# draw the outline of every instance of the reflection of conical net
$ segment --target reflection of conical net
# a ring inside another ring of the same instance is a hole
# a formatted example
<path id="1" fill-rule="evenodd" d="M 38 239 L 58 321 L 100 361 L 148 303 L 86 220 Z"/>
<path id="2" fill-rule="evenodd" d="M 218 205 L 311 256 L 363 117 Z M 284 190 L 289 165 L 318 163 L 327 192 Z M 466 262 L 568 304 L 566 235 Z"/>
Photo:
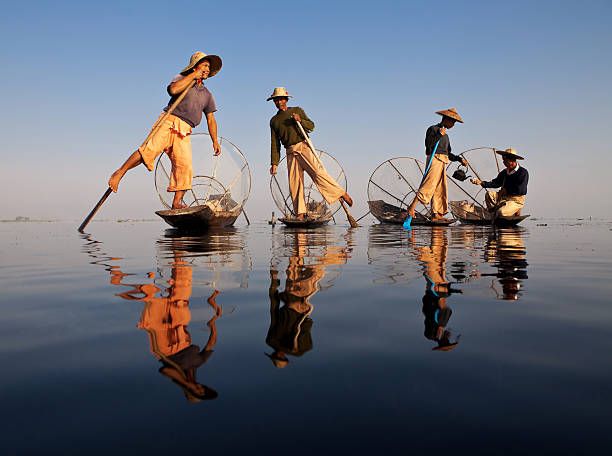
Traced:
<path id="1" fill-rule="evenodd" d="M 397 157 L 388 160 L 379 165 L 372 174 L 368 183 L 368 202 L 371 213 L 381 222 L 402 223 L 407 215 L 406 210 L 414 198 L 421 182 L 425 167 L 424 163 L 411 157 Z M 430 218 L 430 209 L 418 202 L 414 222 L 424 221 Z"/>
<path id="2" fill-rule="evenodd" d="M 458 169 L 462 168 L 459 162 L 451 162 L 447 169 L 448 185 L 450 208 L 454 216 L 460 219 L 477 220 L 489 220 L 491 215 L 487 212 L 484 200 L 486 194 L 486 190 L 480 186 L 472 184 L 468 178 L 463 182 L 452 177 L 454 172 Z M 469 165 L 466 174 L 472 177 L 478 178 L 482 180 L 490 180 L 497 176 L 500 170 L 504 168 L 500 155 L 496 154 L 494 148 L 484 147 L 467 150 L 459 154 L 468 160 Z"/>
<path id="3" fill-rule="evenodd" d="M 318 290 L 322 291 L 332 287 L 341 274 L 343 267 L 351 256 L 351 241 L 346 235 L 342 235 L 328 228 L 317 230 L 294 231 L 290 236 L 282 233 L 277 230 L 272 238 L 272 256 L 270 262 L 270 268 L 278 271 L 286 269 L 290 264 L 300 264 L 300 273 L 307 277 L 316 272 L 322 273 L 317 283 Z"/>
<path id="4" fill-rule="evenodd" d="M 304 195 L 306 206 L 308 211 L 307 216 L 307 220 L 329 220 L 339 210 L 340 206 L 339 201 L 330 205 L 325 200 L 306 172 L 304 172 Z M 277 174 L 272 176 L 270 182 L 270 188 L 274 202 L 285 218 L 291 218 L 297 216 L 294 212 L 293 204 L 289 190 L 287 164 L 286 157 L 283 157 L 278 165 Z M 346 190 L 347 186 L 346 176 L 343 169 L 335 158 L 323 151 L 317 150 L 320 162 L 332 178 L 334 178 L 339 185 Z"/>
<path id="5" fill-rule="evenodd" d="M 219 138 L 222 151 L 220 156 L 214 156 L 210 136 L 204 132 L 191 135 L 194 176 L 191 189 L 185 193 L 184 202 L 189 206 L 207 205 L 216 212 L 221 211 L 239 212 L 249 196 L 251 184 L 251 178 L 249 166 L 244 156 L 236 146 L 224 138 Z M 174 193 L 167 191 L 170 179 L 171 165 L 169 157 L 165 154 L 161 154 L 157 161 L 155 172 L 155 185 L 161 202 L 167 208 L 171 207 Z"/>
<path id="6" fill-rule="evenodd" d="M 194 287 L 212 288 L 224 291 L 238 287 L 247 289 L 249 276 L 252 269 L 252 259 L 243 232 L 236 230 L 211 231 L 200 235 L 188 235 L 176 234 L 170 231 L 157 241 L 157 268 L 158 278 L 163 281 L 171 278 L 172 268 L 178 257 L 193 269 L 193 283 Z"/>

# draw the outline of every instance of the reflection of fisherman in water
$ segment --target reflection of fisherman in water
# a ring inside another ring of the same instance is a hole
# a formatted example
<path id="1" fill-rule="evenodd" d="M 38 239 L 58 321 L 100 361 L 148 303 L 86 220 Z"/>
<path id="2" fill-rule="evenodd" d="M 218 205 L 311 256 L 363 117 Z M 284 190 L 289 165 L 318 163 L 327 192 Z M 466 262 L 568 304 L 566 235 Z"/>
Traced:
<path id="1" fill-rule="evenodd" d="M 214 309 L 215 314 L 207 323 L 210 333 L 207 343 L 202 350 L 193 343 L 187 327 L 191 319 L 189 304 L 192 292 L 192 266 L 184 261 L 176 252 L 167 289 L 163 291 L 153 283 L 139 284 L 124 284 L 121 280 L 124 275 L 118 268 L 111 272 L 111 284 L 129 286 L 133 289 L 117 294 L 124 299 L 142 301 L 146 303 L 137 327 L 148 331 L 151 351 L 163 364 L 159 372 L 181 387 L 186 398 L 192 403 L 217 398 L 217 391 L 196 381 L 196 371 L 210 358 L 217 340 L 216 320 L 222 315 L 222 310 L 215 300 L 219 292 L 215 290 L 208 300 L 209 305 Z M 149 277 L 154 278 L 152 272 Z"/>
<path id="2" fill-rule="evenodd" d="M 451 329 L 446 327 L 453 312 L 446 302 L 447 298 L 453 293 L 461 293 L 461 290 L 453 289 L 450 282 L 446 278 L 446 264 L 448 244 L 446 229 L 441 227 L 432 227 L 430 245 L 417 247 L 418 255 L 417 259 L 423 264 L 424 270 L 423 275 L 426 281 L 426 290 L 422 300 L 423 306 L 422 310 L 425 317 L 425 329 L 424 334 L 426 338 L 437 342 L 437 346 L 433 350 L 449 351 L 455 348 L 459 342 L 460 334 L 453 340 L 453 335 Z"/>
<path id="3" fill-rule="evenodd" d="M 492 282 L 492 287 L 499 299 L 508 300 L 518 300 L 521 294 L 522 282 L 528 278 L 527 271 L 526 250 L 523 237 L 525 233 L 525 229 L 513 227 L 515 228 L 504 228 L 495 230 L 490 233 L 485 250 L 485 261 L 492 263 L 497 269 L 497 273 L 485 274 L 481 276 L 492 276 L 497 277 L 502 289 L 500 293 L 495 286 L 495 281 Z"/>
<path id="4" fill-rule="evenodd" d="M 323 254 L 319 256 L 314 256 L 315 264 L 305 264 L 305 258 L 307 254 L 307 247 L 313 240 L 316 244 L 316 238 L 309 238 L 309 233 L 295 233 L 295 252 L 289 259 L 286 275 L 285 290 L 279 293 L 280 281 L 275 267 L 271 267 L 270 272 L 271 281 L 269 290 L 271 323 L 266 339 L 266 343 L 275 350 L 270 354 L 266 354 L 277 368 L 285 368 L 289 362 L 287 355 L 299 357 L 313 348 L 311 330 L 313 323 L 310 317 L 315 307 L 308 301 L 320 288 L 319 282 L 325 275 L 325 266 L 342 264 L 346 263 L 350 249 L 338 246 L 326 245 Z"/>

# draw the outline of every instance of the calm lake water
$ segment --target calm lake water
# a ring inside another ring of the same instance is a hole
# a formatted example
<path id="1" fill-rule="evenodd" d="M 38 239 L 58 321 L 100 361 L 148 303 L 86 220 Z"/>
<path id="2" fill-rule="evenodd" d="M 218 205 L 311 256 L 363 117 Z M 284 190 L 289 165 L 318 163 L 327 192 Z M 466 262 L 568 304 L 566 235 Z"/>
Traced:
<path id="1" fill-rule="evenodd" d="M 424 453 L 439 450 L 484 453 L 590 453 L 612 443 L 612 221 L 531 220 L 519 228 L 494 230 L 488 227 L 415 228 L 410 234 L 398 227 L 373 225 L 351 230 L 339 225 L 304 232 L 260 224 L 194 237 L 181 237 L 160 222 L 122 223 L 92 222 L 89 236 L 76 233 L 77 223 L 0 223 L 0 387 L 2 454 L 154 454 L 171 451 L 181 454 L 200 452 L 288 454 Z"/>

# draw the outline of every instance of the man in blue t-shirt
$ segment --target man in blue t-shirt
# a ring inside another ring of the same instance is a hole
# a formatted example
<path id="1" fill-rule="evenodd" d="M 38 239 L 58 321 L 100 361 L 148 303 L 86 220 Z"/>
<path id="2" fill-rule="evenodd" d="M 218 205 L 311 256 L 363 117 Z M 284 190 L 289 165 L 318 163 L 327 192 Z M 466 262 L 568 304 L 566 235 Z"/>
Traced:
<path id="1" fill-rule="evenodd" d="M 488 210 L 497 217 L 501 216 L 506 217 L 520 215 L 520 210 L 524 207 L 527 190 L 527 186 L 529 178 L 529 173 L 525 168 L 519 165 L 518 160 L 523 160 L 523 157 L 519 155 L 515 149 L 511 148 L 504 150 L 496 150 L 496 153 L 502 156 L 503 163 L 506 168 L 500 172 L 496 178 L 491 181 L 482 181 L 476 178 L 470 180 L 473 184 L 482 186 L 484 188 L 502 188 L 498 191 L 488 191 L 485 197 L 485 200 Z"/>

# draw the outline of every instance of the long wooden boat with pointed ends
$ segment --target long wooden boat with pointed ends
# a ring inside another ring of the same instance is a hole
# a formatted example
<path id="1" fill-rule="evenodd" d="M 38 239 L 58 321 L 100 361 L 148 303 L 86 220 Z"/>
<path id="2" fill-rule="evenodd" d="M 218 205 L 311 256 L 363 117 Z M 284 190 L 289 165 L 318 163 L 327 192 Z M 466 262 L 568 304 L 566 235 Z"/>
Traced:
<path id="1" fill-rule="evenodd" d="M 218 138 L 223 152 L 218 156 L 214 156 L 209 135 L 205 133 L 192 134 L 192 144 L 194 161 L 193 169 L 206 169 L 211 174 L 193 176 L 192 189 L 186 192 L 183 200 L 187 207 L 179 209 L 171 209 L 173 193 L 167 191 L 170 181 L 171 164 L 166 154 L 159 155 L 155 170 L 155 184 L 157 192 L 164 209 L 155 212 L 167 223 L 180 230 L 193 231 L 201 231 L 211 228 L 223 228 L 232 226 L 243 211 L 250 192 L 251 178 L 249 166 L 243 154 L 235 145 L 225 138 Z"/>
<path id="2" fill-rule="evenodd" d="M 304 194 L 307 211 L 306 217 L 302 219 L 297 219 L 293 206 L 289 188 L 286 157 L 282 157 L 277 167 L 277 174 L 270 177 L 270 188 L 273 199 L 282 216 L 278 220 L 288 227 L 297 228 L 313 228 L 323 226 L 334 220 L 334 215 L 341 207 L 339 202 L 328 204 L 308 175 L 304 172 Z M 334 177 L 340 186 L 345 189 L 347 188 L 347 180 L 344 170 L 336 159 L 326 152 L 317 149 L 316 151 L 319 159 L 329 174 Z"/>
<path id="3" fill-rule="evenodd" d="M 501 216 L 495 217 L 487 210 L 485 202 L 486 190 L 480 186 L 469 183 L 468 178 L 474 176 L 481 180 L 485 177 L 497 175 L 504 167 L 501 156 L 495 153 L 495 148 L 489 147 L 480 147 L 467 150 L 459 154 L 468 160 L 469 166 L 465 171 L 458 162 L 452 162 L 447 168 L 448 185 L 450 201 L 449 206 L 453 216 L 463 224 L 480 225 L 493 225 L 501 227 L 515 226 L 530 216 L 518 213 L 511 216 Z"/>
<path id="4" fill-rule="evenodd" d="M 462 224 L 481 225 L 493 225 L 501 227 L 505 227 L 516 226 L 531 215 L 518 215 L 493 218 L 491 213 L 464 200 L 462 201 L 452 201 L 449 203 L 453 214 Z"/>
<path id="5" fill-rule="evenodd" d="M 403 224 L 407 216 L 406 208 L 402 209 L 399 207 L 385 202 L 381 200 L 370 201 L 367 202 L 371 213 L 380 223 L 401 225 Z M 411 225 L 418 226 L 448 226 L 456 222 L 456 219 L 451 218 L 443 220 L 431 220 L 428 216 L 416 211 L 416 213 L 412 220 Z"/>
<path id="6" fill-rule="evenodd" d="M 233 225 L 242 211 L 241 209 L 231 211 L 217 210 L 207 204 L 179 209 L 171 209 L 156 211 L 156 214 L 166 221 L 171 226 L 178 229 L 188 231 L 202 231 L 211 228 L 225 228 Z"/>
<path id="7" fill-rule="evenodd" d="M 329 218 L 297 219 L 289 217 L 285 218 L 286 217 L 278 219 L 288 227 L 301 228 L 314 228 L 322 226 L 327 225 L 331 219 L 331 215 Z"/>
<path id="8" fill-rule="evenodd" d="M 425 164 L 412 157 L 396 157 L 387 160 L 379 165 L 371 175 L 368 184 L 368 205 L 371 214 L 382 223 L 393 224 L 403 224 L 407 216 L 407 208 L 415 196 L 423 176 Z M 412 220 L 411 225 L 434 226 L 449 226 L 457 221 L 452 218 L 441 220 L 431 220 L 431 209 L 419 203 L 416 209 L 416 213 Z"/>

